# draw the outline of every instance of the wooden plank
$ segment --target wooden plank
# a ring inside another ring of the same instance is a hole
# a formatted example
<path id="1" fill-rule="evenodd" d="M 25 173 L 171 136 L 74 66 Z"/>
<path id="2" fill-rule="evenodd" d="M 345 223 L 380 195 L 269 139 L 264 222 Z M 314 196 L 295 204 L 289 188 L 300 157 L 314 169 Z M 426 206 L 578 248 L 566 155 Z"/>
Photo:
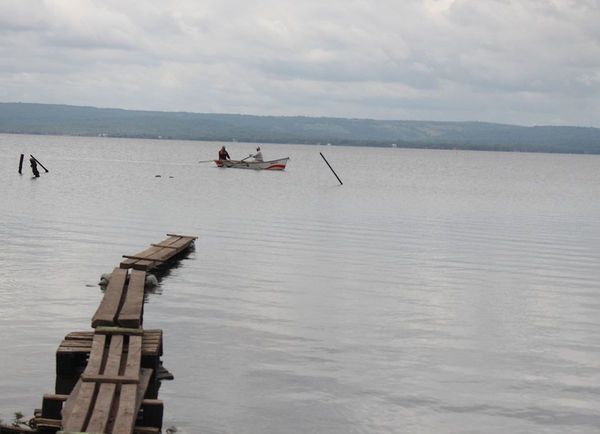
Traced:
<path id="1" fill-rule="evenodd" d="M 139 376 L 140 374 L 141 355 L 142 349 L 142 337 L 136 336 L 131 336 L 129 339 L 128 351 L 124 374 L 126 376 Z"/>
<path id="2" fill-rule="evenodd" d="M 188 248 L 192 241 L 188 239 L 181 239 L 170 245 L 177 248 L 171 249 L 166 248 L 156 254 L 152 256 L 152 259 L 156 259 L 161 260 L 164 262 L 168 261 Z"/>
<path id="3" fill-rule="evenodd" d="M 177 249 L 183 250 L 190 246 L 193 242 L 195 240 L 188 238 L 180 238 L 175 241 L 170 243 L 169 242 L 169 246 L 179 248 Z"/>
<path id="4" fill-rule="evenodd" d="M 148 344 L 148 345 L 144 343 L 142 349 L 142 356 L 157 356 L 161 355 L 161 349 L 159 344 Z M 70 348 L 65 348 L 60 350 L 62 354 L 84 354 L 90 352 L 89 348 L 78 347 Z"/>
<path id="5" fill-rule="evenodd" d="M 123 255 L 121 256 L 127 259 L 144 260 L 156 262 L 165 262 L 164 260 L 158 259 L 152 256 L 148 257 L 137 256 L 131 255 Z M 161 252 L 157 252 L 157 254 L 159 253 Z"/>
<path id="6" fill-rule="evenodd" d="M 96 333 L 101 334 L 108 334 L 129 335 L 144 335 L 144 330 L 140 328 L 136 327 L 96 327 Z M 127 302 L 125 300 L 124 307 Z M 122 307 L 121 311 L 124 309 Z M 131 282 L 131 276 L 130 279 Z"/>
<path id="7" fill-rule="evenodd" d="M 116 390 L 116 384 L 112 383 L 104 383 L 100 384 L 98 393 L 93 410 L 85 431 L 90 432 L 105 433 L 107 427 Z M 111 338 L 108 356 L 103 374 L 105 376 L 115 376 L 119 374 L 120 365 L 123 352 L 123 336 L 117 335 L 113 335 Z M 86 385 L 85 381 L 82 385 Z M 82 380 L 84 379 L 82 374 Z"/>
<path id="8" fill-rule="evenodd" d="M 144 335 L 153 336 L 160 336 L 162 337 L 163 330 L 161 329 L 144 329 Z"/>
<path id="9" fill-rule="evenodd" d="M 91 339 L 89 340 L 75 340 L 63 341 L 60 345 L 60 347 L 67 347 L 71 348 L 80 347 L 91 348 L 92 341 Z"/>
<path id="10" fill-rule="evenodd" d="M 61 421 L 60 419 L 56 419 L 40 417 L 36 417 L 35 420 L 37 427 L 42 428 L 56 428 L 60 429 L 61 427 Z"/>
<path id="11" fill-rule="evenodd" d="M 198 236 L 183 235 L 175 234 L 167 234 L 167 236 L 172 237 L 188 238 L 193 240 L 198 239 Z"/>
<path id="12" fill-rule="evenodd" d="M 134 427 L 133 434 L 160 434 L 161 430 L 161 429 L 153 427 Z"/>
<path id="13" fill-rule="evenodd" d="M 115 423 L 113 429 L 113 433 L 130 432 L 134 425 L 152 374 L 152 370 L 146 369 L 139 370 L 139 360 L 137 366 L 137 371 L 140 376 L 140 381 L 138 385 L 122 385 L 119 407 L 116 416 Z M 126 374 L 132 374 L 135 370 L 135 362 L 130 365 L 129 360 L 125 370 Z"/>
<path id="14" fill-rule="evenodd" d="M 137 270 L 149 270 L 157 265 L 153 262 L 165 262 L 187 248 L 198 237 L 192 236 L 166 235 L 170 237 L 158 243 L 153 244 L 147 249 L 133 255 L 123 255 L 127 259 L 120 264 L 120 268 L 133 268 Z M 164 251 L 173 250 L 169 253 Z"/>
<path id="15" fill-rule="evenodd" d="M 161 354 L 162 344 L 162 330 L 158 329 L 150 329 L 146 330 L 143 330 L 142 345 L 142 355 L 146 356 L 159 355 Z M 72 342 L 68 340 L 63 341 L 57 351 L 57 354 L 87 353 L 91 350 L 92 342 L 93 332 L 89 332 L 89 340 L 71 341 L 76 343 L 75 346 L 71 346 L 68 342 Z M 95 331 L 103 331 L 104 327 L 98 327 Z M 119 330 L 119 328 L 108 328 L 114 330 Z M 127 331 L 132 329 L 123 329 Z M 102 335 L 106 333 L 98 333 Z M 135 329 L 136 331 L 142 329 Z"/>
<path id="16" fill-rule="evenodd" d="M 123 384 L 121 388 L 119 407 L 116 414 L 113 432 L 118 433 L 131 433 L 136 421 L 139 409 L 138 404 L 136 401 L 136 393 L 138 386 L 137 384 Z"/>
<path id="17" fill-rule="evenodd" d="M 63 402 L 67 400 L 69 396 L 70 395 L 60 394 L 44 394 L 43 397 L 43 399 L 47 399 L 55 401 L 59 401 Z"/>
<path id="18" fill-rule="evenodd" d="M 60 411 L 62 410 L 64 404 L 69 397 L 69 395 L 57 394 L 44 394 L 43 399 L 43 406 L 41 412 L 41 416 L 36 416 L 36 421 L 48 422 L 48 426 L 55 426 L 60 427 L 61 419 Z M 142 399 L 141 406 L 145 408 L 152 409 L 163 406 L 163 401 L 151 399 Z M 144 424 L 146 425 L 160 427 L 162 423 L 158 424 L 154 421 L 149 421 L 144 417 Z M 137 389 L 137 385 L 127 385 L 127 387 L 131 387 L 135 390 Z M 149 381 L 151 374 L 150 370 L 146 373 Z M 147 379 L 141 379 L 142 386 Z M 53 408 L 48 408 L 47 405 L 53 406 Z M 138 397 L 134 395 L 134 401 Z"/>
<path id="19" fill-rule="evenodd" d="M 46 428 L 56 428 L 61 429 L 60 420 L 47 419 L 43 418 L 39 418 L 35 418 L 36 423 L 39 427 Z M 137 426 L 133 428 L 133 434 L 161 434 L 161 429 L 154 427 L 139 427 Z M 91 434 L 89 433 L 74 432 L 62 431 L 58 430 L 56 434 Z M 31 433 L 35 434 L 36 432 L 29 429 L 23 429 L 23 431 L 17 431 L 20 432 L 27 433 Z"/>
<path id="20" fill-rule="evenodd" d="M 143 256 L 143 257 L 152 255 L 160 250 L 160 248 L 158 248 L 151 246 L 142 251 L 135 254 L 135 256 Z M 161 244 L 165 244 L 169 245 L 173 242 L 177 240 L 175 239 L 171 239 L 173 240 L 165 240 L 159 243 Z"/>
<path id="21" fill-rule="evenodd" d="M 142 346 L 142 356 L 146 356 L 149 357 L 154 356 L 158 356 L 162 355 L 162 346 L 160 341 L 155 341 L 151 342 L 143 341 Z M 85 354 L 90 352 L 91 345 L 87 347 L 62 347 L 58 349 L 58 353 L 63 354 Z"/>
<path id="22" fill-rule="evenodd" d="M 74 405 L 80 392 L 82 382 L 79 379 L 73 388 L 67 399 L 63 405 L 62 412 L 62 419 L 65 420 L 67 416 L 72 414 Z"/>
<path id="23" fill-rule="evenodd" d="M 104 325 L 114 325 L 118 311 L 121 302 L 121 298 L 127 276 L 127 270 L 115 267 L 101 303 L 92 319 L 92 326 L 93 328 Z"/>
<path id="24" fill-rule="evenodd" d="M 174 246 L 158 244 L 154 244 L 154 242 L 151 246 L 164 248 L 177 249 L 179 248 L 175 246 Z"/>
<path id="25" fill-rule="evenodd" d="M 65 336 L 63 341 L 74 340 L 93 340 L 94 335 L 105 330 L 113 330 L 121 332 L 122 328 L 116 327 L 103 327 L 101 326 L 92 331 L 78 332 L 72 332 Z M 143 332 L 144 337 L 153 337 L 162 335 L 162 329 L 144 329 Z M 134 330 L 139 331 L 138 328 Z M 126 331 L 125 334 L 129 334 Z"/>
<path id="26" fill-rule="evenodd" d="M 147 260 L 143 260 L 145 261 L 138 261 L 132 265 L 132 268 L 138 270 L 147 271 L 161 264 L 154 261 Z"/>
<path id="27" fill-rule="evenodd" d="M 157 253 L 166 248 L 181 240 L 182 237 L 177 235 L 171 236 L 168 238 L 158 243 L 160 247 L 153 245 L 143 251 L 136 254 L 120 263 L 120 267 L 125 269 L 132 268 L 146 271 L 158 265 L 154 262 Z M 186 237 L 188 245 L 197 237 Z M 181 250 L 181 246 L 173 246 L 178 248 L 173 251 Z M 162 254 L 158 256 L 159 259 L 163 257 Z M 143 258 L 146 260 L 138 259 L 138 258 Z M 188 247 L 186 246 L 182 248 Z"/>
<path id="28" fill-rule="evenodd" d="M 93 339 L 94 331 L 89 331 L 91 332 L 75 332 L 71 333 L 66 336 L 65 336 L 64 340 L 89 340 Z"/>
<path id="29" fill-rule="evenodd" d="M 131 377 L 116 375 L 112 375 L 104 374 L 96 375 L 82 374 L 80 378 L 82 382 L 86 383 L 109 384 L 137 384 L 139 381 L 139 376 Z"/>
<path id="30" fill-rule="evenodd" d="M 100 375 L 89 375 L 85 373 L 81 375 L 81 380 L 85 382 L 94 381 L 100 383 L 113 383 L 122 384 L 139 383 L 140 379 L 140 369 L 141 359 L 142 339 L 140 336 L 130 336 L 127 351 L 127 356 L 124 375 L 119 375 L 119 368 L 109 367 L 113 356 L 112 341 L 111 344 L 111 351 L 105 372 Z M 113 341 L 119 338 L 122 346 L 123 336 L 113 336 Z M 121 356 L 120 352 L 118 360 L 120 367 Z"/>
<path id="31" fill-rule="evenodd" d="M 125 299 L 124 303 L 118 315 L 117 321 L 120 327 L 135 328 L 141 327 L 143 318 L 144 289 L 145 285 L 146 271 L 134 270 L 131 271 Z"/>
<path id="32" fill-rule="evenodd" d="M 132 256 L 145 257 L 150 256 L 160 250 L 160 248 L 154 247 L 152 246 Z M 126 259 L 120 263 L 120 268 L 132 268 L 133 264 L 137 263 L 139 261 L 136 259 Z M 166 240 L 161 242 L 161 244 L 169 244 L 177 239 L 174 238 L 172 241 Z"/>
<path id="33" fill-rule="evenodd" d="M 88 417 L 93 399 L 96 387 L 95 383 L 83 383 L 79 382 L 63 406 L 63 419 L 62 426 L 65 431 L 72 431 L 76 432 L 83 431 L 85 423 Z M 95 335 L 93 342 L 89 360 L 85 372 L 89 374 L 96 374 L 100 372 L 106 340 L 106 336 L 102 335 Z"/>
<path id="34" fill-rule="evenodd" d="M 71 353 L 86 353 L 90 352 L 90 348 L 80 347 L 60 347 L 58 353 L 62 354 Z"/>
<path id="35" fill-rule="evenodd" d="M 127 259 L 120 262 L 120 268 L 125 269 L 127 269 L 132 268 L 133 264 L 137 262 L 136 260 Z"/>

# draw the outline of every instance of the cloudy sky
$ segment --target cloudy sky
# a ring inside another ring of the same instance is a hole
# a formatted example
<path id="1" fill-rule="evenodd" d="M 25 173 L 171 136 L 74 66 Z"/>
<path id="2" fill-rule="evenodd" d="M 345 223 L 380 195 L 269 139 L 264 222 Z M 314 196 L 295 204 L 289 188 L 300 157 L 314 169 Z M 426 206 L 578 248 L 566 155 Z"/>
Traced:
<path id="1" fill-rule="evenodd" d="M 232 113 L 433 120 L 474 120 L 524 124 L 600 126 L 600 0 L 205 0 L 0 0 L 0 101 L 44 102 L 151 110 Z"/>

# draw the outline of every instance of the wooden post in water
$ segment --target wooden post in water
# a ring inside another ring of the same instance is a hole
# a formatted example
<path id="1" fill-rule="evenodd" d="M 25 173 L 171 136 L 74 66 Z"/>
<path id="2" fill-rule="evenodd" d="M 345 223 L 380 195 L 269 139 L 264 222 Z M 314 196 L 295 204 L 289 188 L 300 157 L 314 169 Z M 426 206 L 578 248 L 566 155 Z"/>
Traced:
<path id="1" fill-rule="evenodd" d="M 22 169 L 24 158 L 24 154 L 20 154 L 20 158 L 18 172 L 20 174 L 22 174 Z"/>
<path id="2" fill-rule="evenodd" d="M 320 154 L 323 159 L 326 163 L 327 165 L 333 173 L 339 182 L 341 186 L 343 183 L 334 170 L 324 156 L 320 151 Z"/>
<path id="3" fill-rule="evenodd" d="M 45 171 L 47 174 L 49 171 L 49 170 L 45 168 L 45 166 L 40 162 L 32 155 L 30 153 L 30 157 L 34 159 Z"/>

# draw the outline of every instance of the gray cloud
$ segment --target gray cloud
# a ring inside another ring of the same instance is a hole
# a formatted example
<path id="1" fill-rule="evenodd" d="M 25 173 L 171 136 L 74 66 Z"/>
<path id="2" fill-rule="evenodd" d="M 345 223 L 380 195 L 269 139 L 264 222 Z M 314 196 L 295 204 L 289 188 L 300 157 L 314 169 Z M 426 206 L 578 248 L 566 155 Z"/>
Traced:
<path id="1" fill-rule="evenodd" d="M 130 1 L 102 0 L 0 0 L 0 101 L 67 103 L 154 110 L 181 110 L 203 112 L 360 117 L 391 119 L 476 120 L 532 124 L 600 125 L 600 1 L 590 0 L 377 0 L 287 1 L 225 0 Z"/>

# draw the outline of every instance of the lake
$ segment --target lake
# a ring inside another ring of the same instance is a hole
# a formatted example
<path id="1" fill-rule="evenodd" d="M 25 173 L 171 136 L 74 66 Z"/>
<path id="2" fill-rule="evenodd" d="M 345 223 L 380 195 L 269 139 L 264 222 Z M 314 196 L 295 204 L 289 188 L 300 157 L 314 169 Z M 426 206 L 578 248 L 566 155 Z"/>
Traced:
<path id="1" fill-rule="evenodd" d="M 40 407 L 43 393 L 53 393 L 56 348 L 67 332 L 90 329 L 90 320 L 102 297 L 98 278 L 118 264 L 122 254 L 132 254 L 172 233 L 199 235 L 195 250 L 162 280 L 159 288 L 147 298 L 144 327 L 164 329 L 165 348 L 164 365 L 176 378 L 163 383 L 159 396 L 165 403 L 165 427 L 175 426 L 180 433 L 533 433 L 600 433 L 600 156 L 481 152 L 263 144 L 264 159 L 291 157 L 286 172 L 221 169 L 199 161 L 216 157 L 220 143 L 48 136 L 0 135 L 0 238 L 3 246 L 0 255 L 0 415 L 6 422 L 16 410 L 28 414 Z M 27 161 L 21 177 L 17 172 L 19 153 L 33 154 L 51 171 L 33 180 Z M 228 143 L 231 158 L 242 158 L 254 151 L 254 144 Z M 322 151 L 345 184 L 341 187 L 318 154 Z"/>

